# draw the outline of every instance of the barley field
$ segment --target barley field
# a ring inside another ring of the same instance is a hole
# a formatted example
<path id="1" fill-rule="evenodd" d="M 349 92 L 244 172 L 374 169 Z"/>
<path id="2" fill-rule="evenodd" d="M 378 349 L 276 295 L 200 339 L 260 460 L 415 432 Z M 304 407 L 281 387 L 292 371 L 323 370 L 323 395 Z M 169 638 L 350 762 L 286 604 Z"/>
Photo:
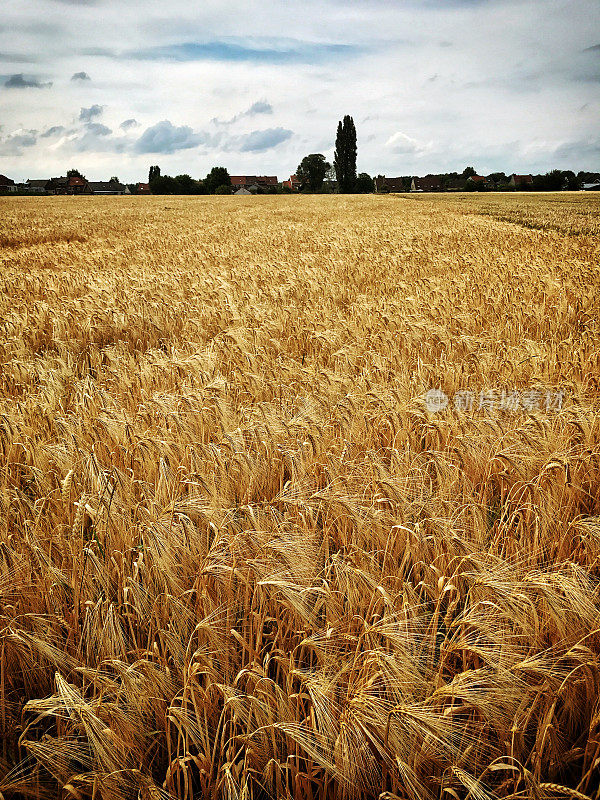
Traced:
<path id="1" fill-rule="evenodd" d="M 449 800 L 600 798 L 600 197 L 564 193 L 556 195 L 0 198 L 0 798 L 134 799 Z M 432 389 L 448 400 L 432 407 Z"/>

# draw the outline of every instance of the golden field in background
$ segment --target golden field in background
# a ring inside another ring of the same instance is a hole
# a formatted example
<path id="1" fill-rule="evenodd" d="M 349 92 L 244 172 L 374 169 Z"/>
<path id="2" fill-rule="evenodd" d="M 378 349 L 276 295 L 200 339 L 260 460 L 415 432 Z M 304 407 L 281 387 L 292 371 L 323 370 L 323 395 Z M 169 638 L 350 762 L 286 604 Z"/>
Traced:
<path id="1" fill-rule="evenodd" d="M 600 271 L 598 267 L 600 197 L 565 193 L 554 195 L 0 198 L 0 797 L 50 798 L 279 798 L 339 800 L 378 796 L 405 800 L 600 797 Z M 436 413 L 427 402 L 430 389 L 441 389 L 451 401 Z M 473 391 L 473 407 L 453 402 L 460 391 Z"/>

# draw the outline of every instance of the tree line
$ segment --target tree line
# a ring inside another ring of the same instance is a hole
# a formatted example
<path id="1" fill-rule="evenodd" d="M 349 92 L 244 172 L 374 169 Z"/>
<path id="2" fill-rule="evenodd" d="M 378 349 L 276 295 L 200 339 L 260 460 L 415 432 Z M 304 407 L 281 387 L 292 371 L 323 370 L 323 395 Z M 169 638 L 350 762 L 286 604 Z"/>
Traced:
<path id="1" fill-rule="evenodd" d="M 174 177 L 162 174 L 159 165 L 150 166 L 148 180 L 150 191 L 154 194 L 178 194 L 191 195 L 214 194 L 231 194 L 231 181 L 229 173 L 225 167 L 213 167 L 204 180 L 195 180 L 188 174 L 182 174 Z"/>

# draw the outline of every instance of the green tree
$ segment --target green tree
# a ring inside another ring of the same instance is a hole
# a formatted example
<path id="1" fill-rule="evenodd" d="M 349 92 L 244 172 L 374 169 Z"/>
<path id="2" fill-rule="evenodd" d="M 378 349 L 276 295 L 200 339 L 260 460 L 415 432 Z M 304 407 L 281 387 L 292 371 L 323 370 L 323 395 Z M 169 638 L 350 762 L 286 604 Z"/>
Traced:
<path id="1" fill-rule="evenodd" d="M 231 194 L 231 185 L 221 184 L 215 189 L 214 194 L 217 195 L 227 195 Z"/>
<path id="2" fill-rule="evenodd" d="M 85 180 L 85 176 L 78 170 L 76 169 L 69 169 L 66 176 L 67 178 L 74 177 L 79 177 Z"/>
<path id="3" fill-rule="evenodd" d="M 355 189 L 357 193 L 372 193 L 374 190 L 374 183 L 372 177 L 366 173 L 360 173 L 357 177 L 356 182 Z"/>
<path id="4" fill-rule="evenodd" d="M 148 182 L 151 184 L 155 179 L 159 178 L 161 174 L 160 167 L 158 166 L 151 166 L 149 170 Z"/>
<path id="5" fill-rule="evenodd" d="M 472 166 L 469 166 L 464 169 L 462 174 L 464 178 L 469 178 L 476 175 L 477 174 L 475 170 Z"/>
<path id="6" fill-rule="evenodd" d="M 178 183 L 181 194 L 190 194 L 194 193 L 195 186 L 195 182 L 189 174 L 176 175 L 175 179 Z"/>
<path id="7" fill-rule="evenodd" d="M 116 176 L 112 176 L 109 182 L 111 183 L 120 184 L 120 181 L 118 177 Z"/>
<path id="8" fill-rule="evenodd" d="M 204 184 L 207 193 L 211 194 L 215 194 L 217 189 L 223 186 L 231 188 L 231 180 L 227 169 L 223 167 L 213 167 L 206 177 Z"/>
<path id="9" fill-rule="evenodd" d="M 326 160 L 324 155 L 319 153 L 313 153 L 303 158 L 296 171 L 297 178 L 301 183 L 303 188 L 309 188 L 313 191 L 317 191 L 322 188 L 324 179 L 331 167 L 331 165 Z"/>
<path id="10" fill-rule="evenodd" d="M 181 192 L 179 185 L 176 179 L 171 176 L 165 175 L 156 177 L 150 182 L 150 189 L 152 194 L 163 195 L 171 195 L 180 194 Z"/>
<path id="11" fill-rule="evenodd" d="M 338 124 L 335 148 L 334 161 L 334 165 L 338 184 L 338 188 L 341 193 L 348 193 L 354 190 L 356 182 L 356 168 L 357 148 L 356 131 L 352 116 L 346 115 Z"/>

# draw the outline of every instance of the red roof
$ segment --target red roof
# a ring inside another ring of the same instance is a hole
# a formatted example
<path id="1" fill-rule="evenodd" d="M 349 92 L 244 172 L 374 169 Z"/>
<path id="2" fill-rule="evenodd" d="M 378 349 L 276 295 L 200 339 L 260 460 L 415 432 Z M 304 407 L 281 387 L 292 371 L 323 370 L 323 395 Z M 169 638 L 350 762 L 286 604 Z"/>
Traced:
<path id="1" fill-rule="evenodd" d="M 68 183 L 69 186 L 85 186 L 86 181 L 82 178 L 78 176 L 73 175 L 75 176 L 70 176 Z"/>

